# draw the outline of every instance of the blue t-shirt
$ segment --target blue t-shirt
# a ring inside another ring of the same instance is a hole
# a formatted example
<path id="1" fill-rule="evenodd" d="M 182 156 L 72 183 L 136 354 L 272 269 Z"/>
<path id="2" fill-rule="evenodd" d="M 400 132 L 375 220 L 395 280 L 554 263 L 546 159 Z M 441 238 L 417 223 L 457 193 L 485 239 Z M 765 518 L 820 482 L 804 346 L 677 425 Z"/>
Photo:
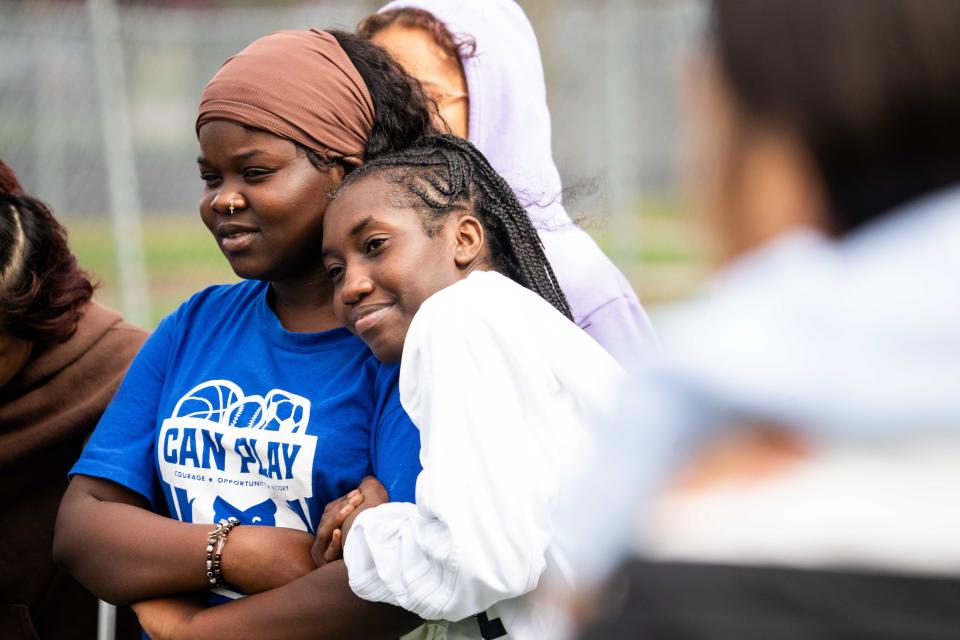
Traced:
<path id="1" fill-rule="evenodd" d="M 326 504 L 356 487 L 365 475 L 374 474 L 386 485 L 392 501 L 413 501 L 415 481 L 419 470 L 419 433 L 400 406 L 397 390 L 398 368 L 380 365 L 362 342 L 342 328 L 318 333 L 293 333 L 284 329 L 267 302 L 268 284 L 257 281 L 246 281 L 233 285 L 213 286 L 195 295 L 161 323 L 136 358 L 71 473 L 110 479 L 146 497 L 156 511 L 186 522 L 211 523 L 232 515 L 245 524 L 277 525 L 314 532 Z"/>

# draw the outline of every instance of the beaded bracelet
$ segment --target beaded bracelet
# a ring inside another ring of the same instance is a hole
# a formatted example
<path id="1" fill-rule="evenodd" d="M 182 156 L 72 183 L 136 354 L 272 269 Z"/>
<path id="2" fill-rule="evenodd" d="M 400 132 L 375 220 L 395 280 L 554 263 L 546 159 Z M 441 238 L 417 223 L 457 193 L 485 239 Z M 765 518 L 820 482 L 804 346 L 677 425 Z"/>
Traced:
<path id="1" fill-rule="evenodd" d="M 224 583 L 221 571 L 221 554 L 229 533 L 234 527 L 240 524 L 239 520 L 234 517 L 230 517 L 216 524 L 216 528 L 208 534 L 206 550 L 206 575 L 212 588 L 223 586 Z"/>

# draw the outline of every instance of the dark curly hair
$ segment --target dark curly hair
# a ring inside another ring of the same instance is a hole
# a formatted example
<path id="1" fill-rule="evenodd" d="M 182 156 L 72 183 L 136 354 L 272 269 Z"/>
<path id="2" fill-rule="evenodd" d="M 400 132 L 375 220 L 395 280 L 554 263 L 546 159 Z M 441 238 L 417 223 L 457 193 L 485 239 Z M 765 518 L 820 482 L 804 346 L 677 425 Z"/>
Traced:
<path id="1" fill-rule="evenodd" d="M 545 255 L 542 242 L 528 215 L 507 183 L 492 167 L 482 153 L 466 140 L 452 135 L 427 136 L 405 150 L 372 159 L 347 176 L 333 195 L 334 199 L 352 184 L 365 176 L 384 173 L 389 182 L 399 185 L 411 195 L 410 204 L 423 215 L 425 234 L 433 236 L 447 216 L 455 210 L 468 210 L 479 219 L 484 228 L 486 246 L 497 271 L 538 294 L 568 318 L 573 319 L 569 304 Z"/>
<path id="2" fill-rule="evenodd" d="M 369 160 L 383 154 L 394 153 L 406 148 L 419 138 L 436 132 L 432 123 L 432 115 L 436 115 L 437 107 L 433 100 L 426 94 L 417 80 L 412 77 L 382 48 L 357 35 L 337 30 L 326 31 L 335 38 L 361 76 L 370 94 L 374 108 L 374 123 L 365 148 L 365 159 Z M 298 145 L 301 152 L 305 154 L 317 168 L 327 168 L 332 164 L 313 151 Z M 344 169 L 349 173 L 354 166 L 345 164 Z"/>
<path id="3" fill-rule="evenodd" d="M 67 340 L 75 332 L 83 307 L 92 297 L 94 286 L 67 245 L 66 232 L 44 203 L 20 191 L 14 177 L 11 181 L 4 180 L 4 188 L 0 193 L 0 332 L 33 342 L 42 347 Z M 0 170 L 7 167 L 0 161 Z M 4 177 L 13 176 L 11 171 Z"/>

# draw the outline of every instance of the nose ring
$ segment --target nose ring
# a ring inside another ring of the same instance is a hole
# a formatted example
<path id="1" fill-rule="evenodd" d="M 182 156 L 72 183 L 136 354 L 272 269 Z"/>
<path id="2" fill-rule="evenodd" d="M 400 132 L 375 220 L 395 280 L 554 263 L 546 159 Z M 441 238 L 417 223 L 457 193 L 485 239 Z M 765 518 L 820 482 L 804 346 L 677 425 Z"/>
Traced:
<path id="1" fill-rule="evenodd" d="M 227 214 L 232 216 L 235 212 L 235 207 L 233 198 L 230 199 L 228 207 L 229 213 L 230 214 Z"/>

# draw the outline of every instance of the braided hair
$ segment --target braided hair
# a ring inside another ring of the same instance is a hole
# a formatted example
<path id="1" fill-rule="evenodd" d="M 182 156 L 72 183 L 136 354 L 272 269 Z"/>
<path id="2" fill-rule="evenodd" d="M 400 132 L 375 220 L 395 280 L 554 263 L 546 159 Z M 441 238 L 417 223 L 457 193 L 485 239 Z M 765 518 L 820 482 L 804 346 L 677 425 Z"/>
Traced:
<path id="1" fill-rule="evenodd" d="M 497 271 L 538 294 L 568 318 L 572 319 L 570 306 L 545 255 L 543 245 L 525 210 L 507 183 L 492 167 L 482 153 L 466 140 L 452 135 L 432 135 L 423 137 L 407 149 L 373 158 L 347 176 L 333 197 L 364 176 L 375 174 L 386 174 L 388 182 L 401 186 L 410 197 L 402 203 L 415 208 L 423 216 L 425 234 L 433 236 L 450 213 L 457 210 L 467 210 L 477 217 L 484 229 L 486 246 Z"/>

